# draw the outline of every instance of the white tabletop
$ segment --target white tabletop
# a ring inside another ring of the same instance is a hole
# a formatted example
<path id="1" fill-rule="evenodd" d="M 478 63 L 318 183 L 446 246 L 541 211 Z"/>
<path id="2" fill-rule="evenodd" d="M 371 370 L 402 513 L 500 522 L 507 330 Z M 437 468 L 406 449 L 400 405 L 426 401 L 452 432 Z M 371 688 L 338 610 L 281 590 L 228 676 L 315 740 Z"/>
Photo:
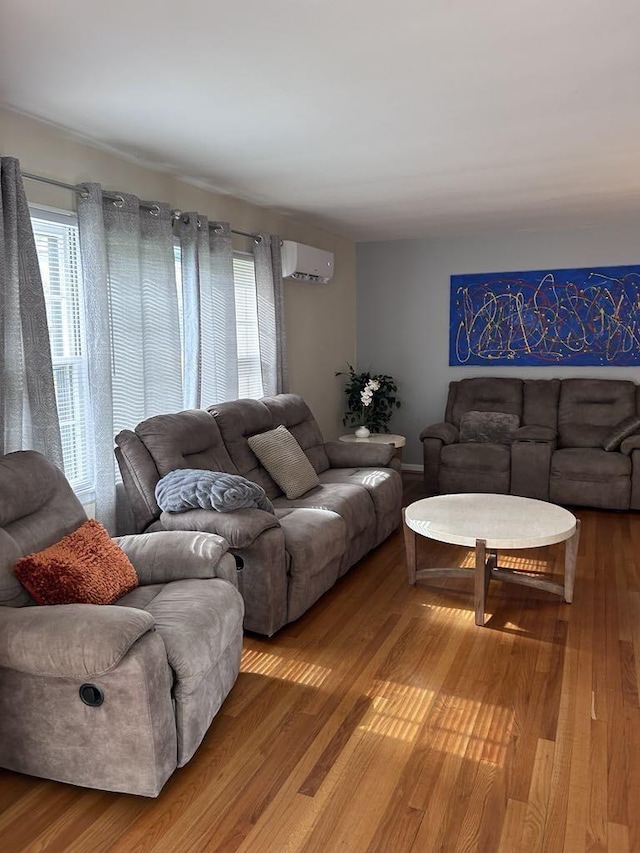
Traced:
<path id="1" fill-rule="evenodd" d="M 465 546 L 475 547 L 477 539 L 485 540 L 487 548 L 500 549 L 515 549 L 549 545 L 563 541 L 571 537 L 576 530 L 576 518 L 570 511 L 551 503 L 517 496 L 479 493 L 475 494 L 453 494 L 425 498 L 409 505 L 405 512 L 405 520 L 408 527 L 417 533 L 438 541 Z"/>
<path id="2" fill-rule="evenodd" d="M 365 438 L 360 438 L 353 434 L 341 435 L 338 439 L 343 442 L 356 442 L 371 443 L 392 444 L 397 448 L 404 447 L 406 443 L 406 437 L 398 434 L 372 433 Z"/>

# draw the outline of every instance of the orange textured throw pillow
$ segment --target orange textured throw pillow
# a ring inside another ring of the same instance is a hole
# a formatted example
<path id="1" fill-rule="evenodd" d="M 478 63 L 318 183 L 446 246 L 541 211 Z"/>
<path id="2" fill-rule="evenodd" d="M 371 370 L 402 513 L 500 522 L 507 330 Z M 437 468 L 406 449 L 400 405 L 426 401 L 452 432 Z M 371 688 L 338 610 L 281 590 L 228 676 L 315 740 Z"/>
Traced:
<path id="1" fill-rule="evenodd" d="M 105 528 L 94 520 L 88 520 L 78 529 L 42 551 L 25 556 L 18 561 L 15 567 L 15 574 L 37 604 L 48 605 L 78 603 L 101 604 L 111 604 L 126 593 L 138 586 L 138 577 L 133 566 L 126 555 L 110 537 Z"/>

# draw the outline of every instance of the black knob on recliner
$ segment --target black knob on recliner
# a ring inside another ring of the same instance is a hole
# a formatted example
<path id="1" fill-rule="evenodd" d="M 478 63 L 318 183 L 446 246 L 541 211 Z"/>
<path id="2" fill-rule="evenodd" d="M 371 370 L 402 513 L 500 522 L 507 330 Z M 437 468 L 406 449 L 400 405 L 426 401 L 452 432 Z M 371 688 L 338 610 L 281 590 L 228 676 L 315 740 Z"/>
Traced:
<path id="1" fill-rule="evenodd" d="M 79 693 L 80 697 L 83 703 L 92 707 L 97 707 L 103 704 L 104 700 L 104 693 L 102 689 L 94 684 L 86 683 L 80 686 Z"/>

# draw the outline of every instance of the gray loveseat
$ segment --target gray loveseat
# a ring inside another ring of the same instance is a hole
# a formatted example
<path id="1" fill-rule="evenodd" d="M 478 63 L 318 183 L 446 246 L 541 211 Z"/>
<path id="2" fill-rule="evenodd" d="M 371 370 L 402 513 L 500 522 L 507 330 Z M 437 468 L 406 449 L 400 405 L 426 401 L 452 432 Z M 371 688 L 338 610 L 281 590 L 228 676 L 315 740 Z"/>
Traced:
<path id="1" fill-rule="evenodd" d="M 640 419 L 637 427 L 629 426 L 634 434 L 617 441 L 625 420 L 631 425 L 640 412 L 640 387 L 631 381 L 602 379 L 525 380 L 501 377 L 476 377 L 450 383 L 444 422 L 426 427 L 420 437 L 423 443 L 425 485 L 428 493 L 478 492 L 509 493 L 563 504 L 621 510 L 640 509 L 640 434 Z M 517 431 L 503 441 L 460 441 L 462 427 L 469 412 L 488 412 L 512 415 L 517 419 Z"/>
<path id="2" fill-rule="evenodd" d="M 220 404 L 207 411 L 193 410 L 153 417 L 116 436 L 116 454 L 138 531 L 197 530 L 217 533 L 228 541 L 232 552 L 244 561 L 239 584 L 246 606 L 245 629 L 268 636 L 299 617 L 353 565 L 388 536 L 401 522 L 402 483 L 392 445 L 325 442 L 311 411 L 302 398 L 292 393 L 255 400 L 247 399 Z M 207 509 L 194 509 L 180 513 L 161 512 L 155 499 L 155 487 L 161 477 L 178 468 L 204 469 L 239 474 L 261 485 L 275 506 L 275 515 L 260 509 L 244 509 L 222 513 Z M 247 438 L 283 425 L 294 435 L 319 477 L 319 485 L 296 500 L 288 500 L 251 450 Z"/>
<path id="3" fill-rule="evenodd" d="M 46 548 L 81 526 L 87 519 L 82 507 L 62 473 L 37 452 L 23 451 L 0 457 L 0 767 L 88 787 L 155 797 L 173 771 L 190 760 L 238 675 L 242 645 L 243 602 L 236 586 L 236 566 L 223 539 L 209 534 L 191 533 L 123 537 L 117 540 L 137 571 L 140 585 L 111 605 L 79 604 L 36 606 L 13 572 L 21 556 Z"/>

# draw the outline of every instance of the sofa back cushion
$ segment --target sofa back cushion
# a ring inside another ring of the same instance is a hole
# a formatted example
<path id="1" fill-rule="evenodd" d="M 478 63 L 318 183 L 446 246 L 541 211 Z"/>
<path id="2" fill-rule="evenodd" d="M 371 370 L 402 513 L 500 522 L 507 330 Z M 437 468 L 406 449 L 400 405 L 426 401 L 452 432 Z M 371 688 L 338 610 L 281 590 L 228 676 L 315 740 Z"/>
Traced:
<path id="1" fill-rule="evenodd" d="M 186 468 L 219 471 L 234 474 L 238 473 L 227 451 L 217 424 L 211 415 L 203 410 L 188 410 L 182 412 L 156 416 L 143 421 L 136 427 L 135 432 L 147 449 L 155 464 L 160 478 L 173 470 Z"/>
<path id="2" fill-rule="evenodd" d="M 282 394 L 271 397 L 265 397 L 262 401 L 271 413 L 275 427 L 282 425 L 292 434 L 305 453 L 318 475 L 330 468 L 329 461 L 324 446 L 324 439 L 317 423 L 310 409 L 302 397 L 295 394 Z"/>
<path id="3" fill-rule="evenodd" d="M 523 399 L 523 385 L 522 380 L 502 377 L 476 377 L 450 383 L 450 387 L 445 420 L 459 427 L 462 416 L 468 411 L 489 412 L 498 412 L 516 415 L 522 419 Z"/>
<path id="4" fill-rule="evenodd" d="M 253 435 L 273 429 L 275 425 L 270 411 L 261 400 L 243 399 L 214 405 L 208 410 L 215 420 L 227 451 L 238 473 L 262 486 L 268 497 L 272 500 L 282 494 L 281 490 L 262 465 L 249 446 L 247 439 Z"/>
<path id="5" fill-rule="evenodd" d="M 626 418 L 636 413 L 636 385 L 632 381 L 607 379 L 566 379 L 561 382 L 558 416 L 559 447 L 563 448 L 570 447 L 600 447 L 611 433 L 613 427 Z"/>
<path id="6" fill-rule="evenodd" d="M 248 438 L 283 425 L 293 435 L 318 474 L 329 468 L 329 463 L 324 447 L 323 437 L 312 413 L 301 396 L 293 394 L 280 394 L 259 400 L 245 399 L 218 404 L 208 408 L 218 425 L 225 445 L 234 464 L 241 475 L 258 483 L 264 488 L 269 498 L 273 499 L 281 495 L 282 491 L 249 447 Z"/>
<path id="7" fill-rule="evenodd" d="M 19 606 L 32 603 L 31 598 L 15 576 L 14 565 L 20 557 L 48 546 L 80 527 L 86 520 L 86 513 L 62 472 L 42 455 L 34 451 L 19 451 L 0 457 L 0 605 Z"/>
<path id="8" fill-rule="evenodd" d="M 550 428 L 556 430 L 558 419 L 558 405 L 561 383 L 559 379 L 526 379 L 523 384 L 524 399 L 523 406 L 522 426 L 536 425 Z"/>

